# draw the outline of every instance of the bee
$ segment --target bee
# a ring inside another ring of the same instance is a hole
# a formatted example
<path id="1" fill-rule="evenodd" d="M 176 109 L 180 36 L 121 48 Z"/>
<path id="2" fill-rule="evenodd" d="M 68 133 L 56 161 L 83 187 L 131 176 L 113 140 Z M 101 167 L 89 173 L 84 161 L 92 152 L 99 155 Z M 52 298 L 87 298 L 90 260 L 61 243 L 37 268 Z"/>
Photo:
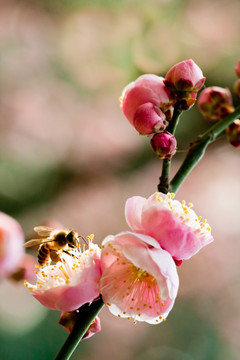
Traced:
<path id="1" fill-rule="evenodd" d="M 54 262 L 62 261 L 61 256 L 62 252 L 72 256 L 73 255 L 66 250 L 71 247 L 72 249 L 80 247 L 79 242 L 79 237 L 77 233 L 73 230 L 65 229 L 61 230 L 57 230 L 49 227 L 42 226 L 38 226 L 33 229 L 41 238 L 31 240 L 25 243 L 24 248 L 40 245 L 38 251 L 38 263 L 42 266 L 48 264 L 51 259 Z"/>

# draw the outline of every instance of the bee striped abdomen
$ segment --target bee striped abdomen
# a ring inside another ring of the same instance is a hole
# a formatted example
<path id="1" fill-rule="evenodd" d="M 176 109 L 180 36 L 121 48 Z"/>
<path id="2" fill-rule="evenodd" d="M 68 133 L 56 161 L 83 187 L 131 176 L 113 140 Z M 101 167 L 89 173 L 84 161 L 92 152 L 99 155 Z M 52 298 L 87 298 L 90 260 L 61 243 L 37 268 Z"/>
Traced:
<path id="1" fill-rule="evenodd" d="M 49 261 L 50 253 L 50 252 L 46 244 L 42 244 L 39 249 L 38 252 L 38 262 L 41 266 L 45 264 Z"/>

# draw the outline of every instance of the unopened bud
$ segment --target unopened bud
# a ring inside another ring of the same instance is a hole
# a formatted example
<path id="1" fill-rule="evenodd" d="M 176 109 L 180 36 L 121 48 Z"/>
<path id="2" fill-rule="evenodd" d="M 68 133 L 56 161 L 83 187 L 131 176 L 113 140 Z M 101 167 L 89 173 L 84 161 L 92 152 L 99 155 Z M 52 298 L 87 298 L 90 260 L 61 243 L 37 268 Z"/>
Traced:
<path id="1" fill-rule="evenodd" d="M 239 78 L 240 78 L 240 59 L 239 59 L 235 68 L 236 73 Z"/>
<path id="2" fill-rule="evenodd" d="M 147 103 L 151 103 L 160 109 L 164 113 L 168 120 L 170 120 L 172 116 L 174 103 L 169 90 L 168 90 L 163 81 L 163 78 L 152 74 L 145 74 L 136 79 L 136 81 L 132 82 L 125 87 L 123 91 L 121 98 L 120 96 L 121 105 L 123 113 L 130 123 L 134 126 L 134 117 L 137 110 L 140 106 Z"/>
<path id="3" fill-rule="evenodd" d="M 165 77 L 165 85 L 171 90 L 185 91 L 189 91 L 196 92 L 200 90 L 204 84 L 206 78 L 202 76 L 204 75 L 201 70 L 195 62 L 191 59 L 176 63 L 167 73 Z"/>
<path id="4" fill-rule="evenodd" d="M 230 144 L 237 148 L 240 148 L 240 120 L 238 119 L 237 119 L 229 126 L 226 129 L 227 140 L 228 140 Z"/>
<path id="5" fill-rule="evenodd" d="M 157 155 L 160 159 L 167 159 L 172 157 L 176 152 L 177 142 L 175 137 L 170 133 L 166 131 L 154 135 L 152 139 L 151 140 L 151 145 L 153 150 Z"/>
<path id="6" fill-rule="evenodd" d="M 236 80 L 234 84 L 234 92 L 237 97 L 240 98 L 240 78 Z"/>
<path id="7" fill-rule="evenodd" d="M 76 311 L 68 312 L 62 312 L 60 317 L 59 324 L 63 326 L 67 332 L 71 333 L 72 330 L 75 324 L 77 317 L 77 309 Z M 95 316 L 97 317 L 93 320 L 88 329 L 82 338 L 82 339 L 86 339 L 92 336 L 96 333 L 100 331 L 101 331 L 101 327 L 100 320 L 98 316 Z"/>
<path id="8" fill-rule="evenodd" d="M 77 312 L 76 311 L 68 312 L 64 312 L 64 310 L 61 314 L 59 321 L 59 324 L 63 326 L 66 331 L 70 333 L 72 330 L 75 324 L 77 316 Z"/>
<path id="9" fill-rule="evenodd" d="M 166 117 L 162 111 L 156 106 L 151 103 L 146 103 L 139 106 L 135 113 L 133 121 L 133 124 L 135 128 L 140 134 L 149 135 L 161 131 L 159 130 L 164 130 L 168 124 L 167 120 L 166 122 Z"/>
<path id="10" fill-rule="evenodd" d="M 234 110 L 232 102 L 232 98 L 230 90 L 228 88 L 224 88 L 213 86 L 214 87 L 209 87 L 203 90 L 200 95 L 198 101 L 198 106 L 200 111 L 206 119 L 211 121 L 215 121 L 220 119 L 233 112 Z"/>
<path id="11" fill-rule="evenodd" d="M 179 103 L 182 110 L 186 110 L 190 108 L 196 101 L 197 93 L 203 86 L 206 78 L 203 75 L 202 71 L 195 62 L 191 59 L 176 63 L 166 74 L 164 82 L 166 86 L 173 94 Z"/>

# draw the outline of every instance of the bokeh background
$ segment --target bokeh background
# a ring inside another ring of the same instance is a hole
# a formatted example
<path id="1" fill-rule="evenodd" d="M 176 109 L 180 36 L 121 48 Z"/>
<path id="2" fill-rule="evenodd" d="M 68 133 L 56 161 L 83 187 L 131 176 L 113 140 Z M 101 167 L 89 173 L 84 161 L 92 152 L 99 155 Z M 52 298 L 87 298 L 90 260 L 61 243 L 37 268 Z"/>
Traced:
<path id="1" fill-rule="evenodd" d="M 156 190 L 162 164 L 150 149 L 149 139 L 138 135 L 121 113 L 118 100 L 124 86 L 143 73 L 154 73 L 164 76 L 170 67 L 181 60 L 192 58 L 201 68 L 207 77 L 206 86 L 217 85 L 231 88 L 236 78 L 234 67 L 240 55 L 239 39 L 240 27 L 240 2 L 236 0 L 151 0 L 147 1 L 123 0 L 114 1 L 54 0 L 1 0 L 0 5 L 0 209 L 13 216 L 21 223 L 27 238 L 31 238 L 33 227 L 47 221 L 58 222 L 85 235 L 93 233 L 99 244 L 107 234 L 115 234 L 128 228 L 124 218 L 124 205 L 127 198 L 134 195 L 148 196 Z M 206 155 L 178 192 L 177 199 L 194 202 L 197 214 L 205 216 L 213 229 L 214 242 L 179 268 L 180 284 L 179 294 L 175 305 L 166 322 L 157 326 L 140 323 L 136 325 L 126 320 L 116 318 L 105 309 L 101 311 L 102 332 L 82 343 L 71 359 L 159 360 L 238 360 L 240 350 L 240 242 L 239 201 L 240 151 L 229 146 L 224 135 L 207 149 Z M 68 335 L 58 324 L 59 313 L 44 309 L 22 285 L 0 280 L 0 360 L 53 359 Z M 183 115 L 177 133 L 179 150 L 173 162 L 172 175 L 176 171 L 185 155 L 188 143 L 211 125 L 193 108 Z"/>

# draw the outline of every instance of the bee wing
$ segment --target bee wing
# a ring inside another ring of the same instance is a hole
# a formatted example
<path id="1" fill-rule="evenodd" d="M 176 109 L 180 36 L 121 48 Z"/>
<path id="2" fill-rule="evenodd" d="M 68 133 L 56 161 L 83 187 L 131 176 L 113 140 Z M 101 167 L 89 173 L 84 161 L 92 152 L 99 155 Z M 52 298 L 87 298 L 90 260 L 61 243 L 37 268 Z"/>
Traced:
<path id="1" fill-rule="evenodd" d="M 44 243 L 52 241 L 53 240 L 46 239 L 48 238 L 44 239 L 38 238 L 40 239 L 33 239 L 26 242 L 23 246 L 25 248 L 35 246 L 40 245 Z"/>
<path id="2" fill-rule="evenodd" d="M 43 226 L 36 226 L 35 228 L 34 226 L 34 231 L 40 236 L 46 237 L 50 236 L 53 231 L 55 231 L 55 229 L 49 227 Z"/>

